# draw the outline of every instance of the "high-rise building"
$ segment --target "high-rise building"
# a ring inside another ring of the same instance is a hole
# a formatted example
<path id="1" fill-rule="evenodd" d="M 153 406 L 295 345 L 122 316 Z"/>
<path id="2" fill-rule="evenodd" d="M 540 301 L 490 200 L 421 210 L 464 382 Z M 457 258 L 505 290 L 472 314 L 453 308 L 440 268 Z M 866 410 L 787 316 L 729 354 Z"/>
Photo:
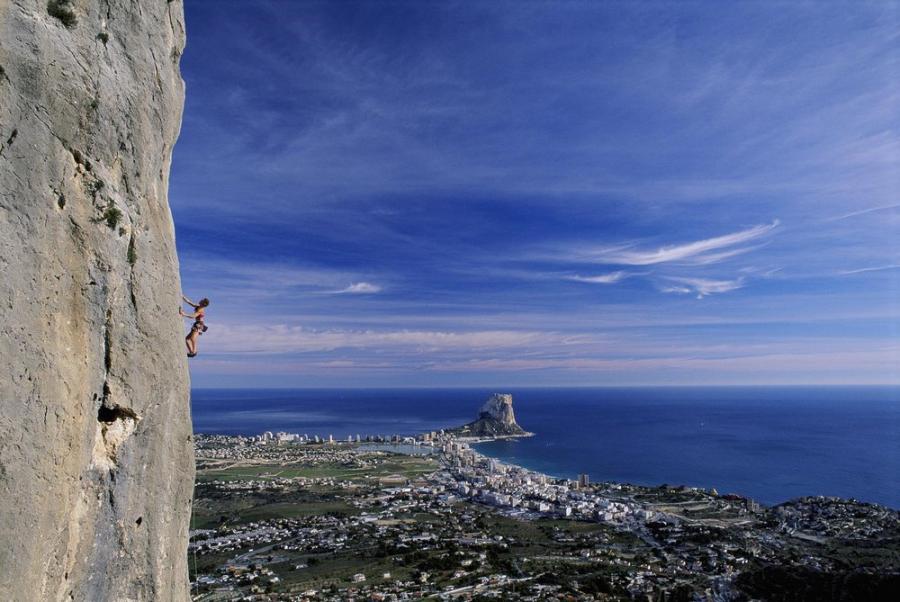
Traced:
<path id="1" fill-rule="evenodd" d="M 585 473 L 583 473 L 578 475 L 578 483 L 579 487 L 586 487 L 590 484 L 589 475 Z"/>

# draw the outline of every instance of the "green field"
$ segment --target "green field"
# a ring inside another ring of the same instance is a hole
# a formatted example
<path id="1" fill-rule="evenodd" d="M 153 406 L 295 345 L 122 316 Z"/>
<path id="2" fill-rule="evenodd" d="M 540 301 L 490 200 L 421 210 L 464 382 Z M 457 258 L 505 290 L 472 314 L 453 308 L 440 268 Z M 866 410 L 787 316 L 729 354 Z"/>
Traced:
<path id="1" fill-rule="evenodd" d="M 435 470 L 439 464 L 433 459 L 411 456 L 393 455 L 386 458 L 379 458 L 377 466 L 366 468 L 347 467 L 336 463 L 309 464 L 259 464 L 197 471 L 197 491 L 192 520 L 192 528 L 214 528 L 223 524 L 238 524 L 274 518 L 285 518 L 336 513 L 350 515 L 360 511 L 342 499 L 349 492 L 322 485 L 304 485 L 302 489 L 244 492 L 240 493 L 213 489 L 211 481 L 263 481 L 281 478 L 332 478 L 336 480 L 363 483 L 397 475 L 402 479 L 414 479 Z"/>
<path id="2" fill-rule="evenodd" d="M 339 497 L 342 492 L 325 488 L 306 489 L 299 491 L 273 491 L 245 493 L 238 496 L 227 494 L 229 492 L 209 491 L 201 485 L 197 492 L 192 519 L 192 529 L 213 528 L 225 524 L 233 525 L 275 518 L 289 518 L 302 516 L 335 514 L 355 514 L 360 511 Z"/>

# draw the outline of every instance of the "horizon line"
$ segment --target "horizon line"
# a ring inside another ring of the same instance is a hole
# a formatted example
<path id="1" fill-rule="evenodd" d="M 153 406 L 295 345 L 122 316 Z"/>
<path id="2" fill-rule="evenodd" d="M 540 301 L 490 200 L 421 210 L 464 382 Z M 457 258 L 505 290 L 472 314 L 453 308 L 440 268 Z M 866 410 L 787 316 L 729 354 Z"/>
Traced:
<path id="1" fill-rule="evenodd" d="M 207 387 L 203 386 L 191 387 L 191 391 L 198 390 L 442 390 L 507 389 L 636 389 L 663 388 L 693 388 L 697 389 L 771 387 L 818 387 L 822 388 L 843 387 L 900 387 L 900 381 L 889 383 L 741 383 L 719 384 L 645 384 L 595 385 L 537 385 L 515 386 L 480 385 L 452 386 L 388 386 L 384 385 L 368 386 L 277 386 L 256 387 L 250 386 L 226 387 Z"/>

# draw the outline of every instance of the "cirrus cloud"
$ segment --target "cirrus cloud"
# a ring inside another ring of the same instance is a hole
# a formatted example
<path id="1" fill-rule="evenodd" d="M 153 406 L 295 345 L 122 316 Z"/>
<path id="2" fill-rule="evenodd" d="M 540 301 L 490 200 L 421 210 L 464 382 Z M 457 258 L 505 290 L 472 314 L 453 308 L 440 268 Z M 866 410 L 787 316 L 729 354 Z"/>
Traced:
<path id="1" fill-rule="evenodd" d="M 381 292 L 383 289 L 379 285 L 367 282 L 359 282 L 351 284 L 345 288 L 340 290 L 334 291 L 335 294 L 373 294 Z"/>
<path id="2" fill-rule="evenodd" d="M 565 279 L 577 282 L 596 284 L 612 284 L 620 281 L 630 275 L 624 271 L 616 271 L 610 273 L 593 276 L 583 276 L 579 275 L 567 276 Z"/>
<path id="3" fill-rule="evenodd" d="M 633 251 L 618 249 L 602 250 L 594 255 L 593 259 L 601 263 L 623 265 L 650 265 L 678 261 L 691 260 L 695 262 L 709 263 L 733 256 L 750 249 L 732 249 L 728 252 L 712 255 L 711 252 L 732 247 L 762 237 L 778 227 L 781 222 L 777 219 L 770 224 L 759 225 L 733 233 L 679 245 L 665 246 L 653 251 Z"/>
<path id="4" fill-rule="evenodd" d="M 711 294 L 723 293 L 735 290 L 741 288 L 744 283 L 743 278 L 732 280 L 716 280 L 701 278 L 668 277 L 667 280 L 677 283 L 673 286 L 665 286 L 661 288 L 662 292 L 672 293 L 687 294 L 696 293 L 698 299 Z"/>

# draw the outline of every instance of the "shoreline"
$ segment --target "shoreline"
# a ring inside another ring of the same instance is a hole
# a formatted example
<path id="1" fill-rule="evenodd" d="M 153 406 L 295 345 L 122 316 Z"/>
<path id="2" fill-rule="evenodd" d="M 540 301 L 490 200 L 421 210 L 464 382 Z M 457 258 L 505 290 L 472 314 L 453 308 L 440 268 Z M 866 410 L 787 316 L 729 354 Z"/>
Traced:
<path id="1" fill-rule="evenodd" d="M 491 436 L 469 437 L 463 437 L 453 436 L 454 440 L 466 443 L 471 445 L 476 444 L 500 440 L 504 440 L 526 438 L 534 437 L 537 434 L 530 432 L 526 432 L 519 434 L 501 435 Z"/>
<path id="2" fill-rule="evenodd" d="M 441 444 L 451 443 L 462 444 L 470 449 L 479 461 L 487 460 L 498 466 L 543 478 L 550 481 L 564 481 L 577 484 L 578 479 L 553 474 L 519 464 L 476 450 L 474 446 L 495 441 L 535 437 L 537 433 L 527 432 L 522 434 L 487 437 L 464 437 L 450 436 L 443 440 L 422 440 L 422 433 L 407 437 L 405 441 L 368 441 L 328 440 L 302 442 L 301 445 L 318 446 L 323 448 L 349 446 L 359 448 L 372 448 L 378 451 L 386 451 L 403 455 L 420 455 L 395 448 L 424 448 L 432 450 L 421 455 L 442 455 Z M 770 509 L 802 499 L 817 499 L 829 501 L 842 501 L 882 507 L 893 512 L 900 512 L 899 508 L 884 503 L 856 498 L 822 494 L 803 494 L 773 503 L 760 502 L 751 496 L 732 492 L 722 494 L 713 492 L 717 488 L 683 484 L 674 485 L 667 483 L 647 484 L 610 480 L 599 480 L 590 482 L 589 487 L 619 488 L 653 490 L 663 489 L 675 492 L 694 492 L 719 498 L 732 498 L 754 503 L 761 508 Z M 252 439 L 256 436 L 204 432 L 193 434 L 205 437 L 234 437 Z M 297 442 L 282 442 L 277 445 L 297 445 Z"/>
<path id="3" fill-rule="evenodd" d="M 900 512 L 900 508 L 880 502 L 851 497 L 821 494 L 803 494 L 786 498 L 774 503 L 762 502 L 751 496 L 733 492 L 710 494 L 717 488 L 683 484 L 673 485 L 668 483 L 646 484 L 612 480 L 599 480 L 591 483 L 591 486 L 653 490 L 665 489 L 671 491 L 696 492 L 721 498 L 734 498 L 751 502 L 762 508 L 770 509 L 802 499 L 815 498 L 831 501 L 846 501 L 882 507 L 895 512 Z M 526 432 L 522 434 L 473 437 L 461 437 L 449 434 L 444 442 L 453 442 L 466 445 L 479 457 L 510 469 L 529 473 L 554 481 L 577 482 L 577 478 L 555 475 L 512 462 L 475 449 L 476 446 L 486 443 L 535 437 L 536 433 Z M 426 433 L 419 433 L 397 441 L 386 440 L 382 441 L 350 441 L 343 439 L 312 441 L 312 439 L 301 444 L 326 447 L 330 446 L 381 447 L 379 448 L 406 447 L 430 448 L 434 450 L 428 454 L 441 454 L 441 439 L 424 439 Z M 203 432 L 194 435 L 254 438 L 256 436 Z M 404 455 L 413 455 L 408 452 L 397 451 L 393 452 Z M 293 442 L 285 444 L 298 444 Z"/>
<path id="4" fill-rule="evenodd" d="M 496 456 L 474 449 L 480 444 L 503 440 L 533 437 L 537 434 L 529 433 L 522 435 L 507 435 L 492 437 L 464 438 L 454 437 L 453 440 L 469 445 L 477 455 L 507 467 L 532 473 L 553 480 L 576 482 L 577 478 L 551 474 L 519 464 L 513 463 Z M 810 498 L 818 498 L 835 501 L 839 500 L 856 502 L 878 506 L 894 511 L 900 511 L 900 507 L 896 507 L 883 503 L 856 498 L 822 494 L 805 494 L 787 498 L 774 503 L 761 502 L 751 496 L 735 492 L 729 492 L 722 494 L 716 492 L 715 497 L 733 496 L 752 502 L 762 508 L 770 509 L 799 499 Z M 648 484 L 635 483 L 623 481 L 600 480 L 592 483 L 594 485 L 613 486 L 657 490 L 664 487 L 671 490 L 694 491 L 708 493 L 718 488 L 684 484 L 673 485 L 668 483 Z"/>

